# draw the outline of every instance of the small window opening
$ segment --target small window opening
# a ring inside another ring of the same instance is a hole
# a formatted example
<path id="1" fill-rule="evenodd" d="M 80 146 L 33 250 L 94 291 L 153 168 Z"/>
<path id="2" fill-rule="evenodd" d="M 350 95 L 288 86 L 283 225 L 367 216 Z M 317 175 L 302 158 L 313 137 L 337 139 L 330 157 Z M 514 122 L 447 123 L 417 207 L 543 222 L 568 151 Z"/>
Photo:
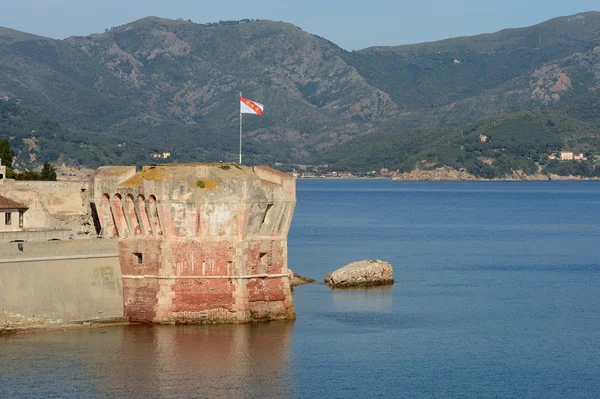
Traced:
<path id="1" fill-rule="evenodd" d="M 12 220 L 11 219 L 11 214 L 12 213 L 9 212 L 5 213 L 5 225 L 11 225 Z"/>
<path id="2" fill-rule="evenodd" d="M 259 274 L 266 274 L 268 271 L 268 252 L 260 252 L 259 255 L 259 271 L 258 269 Z"/>
<path id="3" fill-rule="evenodd" d="M 274 204 L 267 204 L 267 206 L 261 224 L 270 223 L 271 211 Z"/>
<path id="4" fill-rule="evenodd" d="M 143 257 L 142 253 L 133 253 L 134 257 L 134 263 L 141 264 L 143 263 Z"/>
<path id="5" fill-rule="evenodd" d="M 19 211 L 19 228 L 23 228 L 23 217 L 24 213 L 23 211 Z"/>

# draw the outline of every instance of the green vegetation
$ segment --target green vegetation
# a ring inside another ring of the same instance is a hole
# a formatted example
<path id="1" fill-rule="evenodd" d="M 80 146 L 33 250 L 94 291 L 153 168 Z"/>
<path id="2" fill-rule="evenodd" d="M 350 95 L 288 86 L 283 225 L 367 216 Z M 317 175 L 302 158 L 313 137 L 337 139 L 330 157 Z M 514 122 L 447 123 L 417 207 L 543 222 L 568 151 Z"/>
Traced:
<path id="1" fill-rule="evenodd" d="M 56 170 L 49 162 L 45 162 L 40 173 L 31 170 L 27 170 L 21 173 L 16 172 L 12 167 L 12 163 L 14 154 L 14 150 L 11 148 L 9 140 L 5 138 L 0 140 L 0 159 L 2 160 L 2 164 L 7 167 L 7 177 L 16 179 L 17 180 L 33 180 L 56 181 L 57 177 Z"/>
<path id="2" fill-rule="evenodd" d="M 591 177 L 600 176 L 600 169 L 591 158 L 600 152 L 600 94 L 594 91 L 577 99 L 543 111 L 526 111 L 488 119 L 461 129 L 411 129 L 390 133 L 378 133 L 359 137 L 336 148 L 315 162 L 329 164 L 331 169 L 363 171 L 385 167 L 394 170 L 406 171 L 418 166 L 422 169 L 432 169 L 444 166 L 465 170 L 478 177 L 491 179 L 511 176 L 513 171 L 530 175 L 538 173 Z M 567 150 L 585 154 L 589 161 L 568 161 L 548 160 L 549 154 L 556 154 L 562 150 Z"/>
<path id="3" fill-rule="evenodd" d="M 599 21 L 600 13 L 593 12 L 581 14 L 584 19 L 557 18 L 534 26 L 517 29 L 508 29 L 493 33 L 418 44 L 392 47 L 374 47 L 355 52 L 344 54 L 344 59 L 353 66 L 376 87 L 390 94 L 396 103 L 411 109 L 420 109 L 424 107 L 439 107 L 471 97 L 509 82 L 514 86 L 518 82 L 510 82 L 516 77 L 527 74 L 547 63 L 565 58 L 575 53 L 591 51 L 597 44 L 598 32 L 586 26 L 586 22 Z"/>
<path id="4" fill-rule="evenodd" d="M 203 180 L 199 180 L 196 182 L 196 186 L 200 188 L 206 188 L 206 184 Z"/>
<path id="5" fill-rule="evenodd" d="M 55 181 L 56 179 L 56 172 L 54 172 L 54 178 L 50 178 L 49 176 L 44 176 L 44 177 L 39 173 L 31 170 L 27 170 L 21 173 L 17 173 L 13 171 L 13 176 L 9 175 L 9 177 L 16 179 L 14 180 L 30 181 L 34 180 L 35 181 Z"/>
<path id="6" fill-rule="evenodd" d="M 89 142 L 82 143 L 86 152 L 63 154 L 64 161 L 93 166 L 103 163 L 148 163 L 152 151 L 171 152 L 174 161 L 233 161 L 237 156 L 238 92 L 242 87 L 246 96 L 264 103 L 267 107 L 264 117 L 247 117 L 244 121 L 244 146 L 247 163 L 259 163 L 302 158 L 333 130 L 342 135 L 353 115 L 342 116 L 356 104 L 373 96 L 376 90 L 367 84 L 352 81 L 353 68 L 339 68 L 340 59 L 335 55 L 337 48 L 288 24 L 268 21 L 224 21 L 206 26 L 189 22 L 152 18 L 146 18 L 90 37 L 73 39 L 73 43 L 44 39 L 13 42 L 0 40 L 0 94 L 22 99 L 22 106 L 49 118 L 75 133 L 83 132 Z M 308 100 L 299 100 L 289 95 L 304 78 L 285 79 L 280 86 L 274 86 L 274 79 L 281 74 L 268 71 L 286 64 L 293 68 L 306 68 L 308 81 L 321 82 L 319 94 Z M 391 115 L 390 111 L 372 109 L 362 113 L 361 120 L 370 121 Z M 289 132 L 314 137 L 308 144 L 282 138 Z M 308 54 L 324 54 L 323 65 L 308 65 Z M 326 79 L 334 69 L 339 69 L 334 82 Z M 36 89 L 38 79 L 43 80 L 44 93 Z M 56 159 L 62 154 L 55 151 L 49 157 Z M 48 70 L 48 74 L 40 76 L 39 69 Z M 246 58 L 239 55 L 251 49 Z M 87 146 L 98 145 L 98 152 Z"/>
<path id="7" fill-rule="evenodd" d="M 600 176 L 600 165 L 595 165 L 591 162 L 587 161 L 566 161 L 550 160 L 544 168 L 544 174 L 556 174 L 562 176 L 570 176 L 568 175 L 587 177 L 596 177 Z"/>
<path id="8" fill-rule="evenodd" d="M 138 159 L 142 162 L 150 163 L 150 152 L 142 154 L 125 152 L 126 147 L 121 147 L 124 140 L 113 135 L 92 134 L 83 132 L 76 132 L 68 129 L 13 102 L 0 100 L 0 150 L 2 163 L 20 169 L 31 169 L 41 166 L 44 162 L 63 163 L 93 167 L 113 163 L 135 163 Z M 10 164 L 6 149 L 7 144 L 12 148 L 12 158 Z M 133 141 L 130 145 L 135 145 L 137 141 Z"/>
<path id="9" fill-rule="evenodd" d="M 151 153 L 171 152 L 170 162 L 231 162 L 238 158 L 238 90 L 244 87 L 244 95 L 266 104 L 264 117 L 244 117 L 244 158 L 246 164 L 324 164 L 330 169 L 364 172 L 381 168 L 404 171 L 436 168 L 445 165 L 487 178 L 504 177 L 514 173 L 572 173 L 587 175 L 597 172 L 593 156 L 600 153 L 599 123 L 600 103 L 591 89 L 600 85 L 600 70 L 594 49 L 598 46 L 600 13 L 594 12 L 551 20 L 535 26 L 408 46 L 371 48 L 348 53 L 331 42 L 285 23 L 253 20 L 225 21 L 207 25 L 150 17 L 108 30 L 103 34 L 58 41 L 0 28 L 0 97 L 11 101 L 0 101 L 0 139 L 7 139 L 14 150 L 12 164 L 17 170 L 33 170 L 48 162 L 96 167 L 105 164 L 152 164 Z M 587 153 L 589 161 L 569 164 L 550 162 L 547 156 L 562 149 Z"/>
<path id="10" fill-rule="evenodd" d="M 45 162 L 43 165 L 40 175 L 40 179 L 42 180 L 49 181 L 56 181 L 57 177 L 56 171 L 54 167 L 49 164 L 51 163 Z"/>
<path id="11" fill-rule="evenodd" d="M 0 141 L 0 158 L 1 164 L 7 166 L 7 168 L 12 168 L 12 164 L 14 155 L 14 149 L 13 151 L 10 147 L 9 139 L 5 138 L 1 140 Z"/>

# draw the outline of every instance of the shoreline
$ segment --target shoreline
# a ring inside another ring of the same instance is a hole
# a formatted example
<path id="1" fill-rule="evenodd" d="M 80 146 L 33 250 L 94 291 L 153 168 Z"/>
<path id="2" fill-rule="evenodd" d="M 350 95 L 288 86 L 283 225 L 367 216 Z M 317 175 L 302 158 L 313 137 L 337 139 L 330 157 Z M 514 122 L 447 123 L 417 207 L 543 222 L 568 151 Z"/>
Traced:
<path id="1" fill-rule="evenodd" d="M 509 178 L 503 178 L 485 179 L 481 178 L 463 179 L 450 179 L 452 178 L 444 179 L 443 178 L 437 179 L 411 179 L 388 177 L 355 177 L 351 178 L 347 177 L 342 178 L 330 177 L 298 177 L 297 180 L 343 180 L 347 181 L 360 180 L 388 180 L 398 182 L 544 182 L 567 181 L 600 181 L 600 177 L 586 178 L 588 177 L 561 177 L 562 178 L 552 179 L 548 177 L 544 178 L 521 179 Z"/>
<path id="2" fill-rule="evenodd" d="M 395 181 L 417 181 L 421 182 L 426 181 L 549 181 L 594 180 L 600 180 L 600 176 L 588 177 L 577 175 L 569 175 L 563 176 L 552 173 L 543 173 L 539 168 L 537 173 L 527 174 L 520 170 L 513 170 L 509 173 L 501 177 L 487 178 L 476 176 L 470 173 L 465 169 L 457 169 L 447 166 L 443 166 L 435 169 L 422 169 L 418 167 L 412 170 L 400 173 L 398 170 L 394 172 L 387 169 L 381 169 L 380 174 L 373 174 L 377 172 L 375 171 L 369 175 L 361 176 L 335 176 L 331 175 L 319 176 L 304 176 L 296 177 L 296 179 L 338 179 L 342 180 L 367 179 L 387 179 Z M 355 173 L 353 172 L 329 172 L 338 174 Z"/>
<path id="3" fill-rule="evenodd" d="M 82 329 L 92 329 L 106 327 L 111 327 L 135 324 L 124 318 L 120 319 L 113 319 L 105 320 L 64 323 L 52 324 L 44 324 L 8 327 L 4 326 L 0 327 L 0 337 L 4 335 L 28 334 L 37 333 L 43 333 L 57 331 L 62 331 Z"/>

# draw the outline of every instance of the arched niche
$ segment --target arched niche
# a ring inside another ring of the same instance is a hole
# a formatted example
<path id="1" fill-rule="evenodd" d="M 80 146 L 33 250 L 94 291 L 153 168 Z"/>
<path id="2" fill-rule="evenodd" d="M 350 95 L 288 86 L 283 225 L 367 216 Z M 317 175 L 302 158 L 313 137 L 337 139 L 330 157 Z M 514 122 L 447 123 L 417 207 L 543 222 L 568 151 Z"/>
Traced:
<path id="1" fill-rule="evenodd" d="M 157 202 L 155 195 L 149 195 L 149 205 L 150 219 L 151 223 L 156 235 L 161 236 L 163 235 L 163 232 L 160 219 Z"/>
<path id="2" fill-rule="evenodd" d="M 116 193 L 112 202 L 113 204 L 114 216 L 116 223 L 117 230 L 119 237 L 123 238 L 127 238 L 129 235 L 129 229 L 126 218 L 124 210 L 122 196 L 120 193 Z"/>
<path id="3" fill-rule="evenodd" d="M 143 234 L 150 237 L 153 233 L 146 204 L 146 200 L 144 195 L 140 194 L 137 198 L 137 208 L 136 210 L 141 227 L 143 231 Z"/>
<path id="4" fill-rule="evenodd" d="M 117 233 L 115 219 L 110 202 L 110 195 L 105 192 L 102 196 L 100 210 L 101 208 L 102 226 L 102 236 L 109 238 L 114 237 Z"/>
<path id="5" fill-rule="evenodd" d="M 130 229 L 130 233 L 135 236 L 138 236 L 142 234 L 139 219 L 136 213 L 135 207 L 134 198 L 132 194 L 127 194 L 125 200 L 125 210 L 127 218 L 129 223 Z"/>

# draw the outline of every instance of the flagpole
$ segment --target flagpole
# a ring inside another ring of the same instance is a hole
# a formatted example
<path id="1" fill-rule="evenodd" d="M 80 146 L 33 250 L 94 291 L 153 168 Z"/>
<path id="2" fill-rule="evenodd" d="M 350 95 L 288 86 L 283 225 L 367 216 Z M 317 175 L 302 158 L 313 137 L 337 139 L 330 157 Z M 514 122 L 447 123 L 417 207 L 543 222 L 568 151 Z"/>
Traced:
<path id="1" fill-rule="evenodd" d="M 240 128 L 239 147 L 239 165 L 243 164 L 242 163 L 242 114 L 241 107 L 239 104 L 237 105 L 240 106 L 240 118 L 239 116 L 240 124 Z M 241 100 L 242 96 L 242 92 L 240 90 L 240 96 L 239 94 L 240 100 L 239 98 L 238 102 Z"/>

